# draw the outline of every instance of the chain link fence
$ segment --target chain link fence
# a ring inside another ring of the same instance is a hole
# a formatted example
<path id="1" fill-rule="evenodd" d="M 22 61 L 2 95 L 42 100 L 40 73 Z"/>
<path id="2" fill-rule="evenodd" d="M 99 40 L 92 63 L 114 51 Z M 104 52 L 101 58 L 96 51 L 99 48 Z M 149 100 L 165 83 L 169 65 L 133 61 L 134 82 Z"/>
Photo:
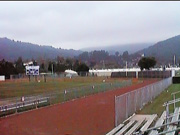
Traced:
<path id="1" fill-rule="evenodd" d="M 121 81 L 116 81 L 112 83 L 110 82 L 103 82 L 99 84 L 93 84 L 93 85 L 77 87 L 73 88 L 69 88 L 59 91 L 50 92 L 36 95 L 31 95 L 23 97 L 24 99 L 24 101 L 20 101 L 22 100 L 22 97 L 8 98 L 1 100 L 0 101 L 0 116 L 4 116 L 10 114 L 21 112 L 24 110 L 34 109 L 39 107 L 57 103 L 60 103 L 86 96 L 98 93 L 103 92 L 110 90 L 115 90 L 115 89 L 124 87 L 132 85 L 132 80 L 125 80 Z"/>
<path id="2" fill-rule="evenodd" d="M 121 123 L 136 112 L 137 111 L 143 108 L 144 105 L 151 101 L 156 97 L 164 90 L 170 85 L 172 84 L 172 78 L 170 77 L 171 78 L 164 79 L 160 81 L 146 86 L 135 90 L 131 92 L 115 97 L 115 126 L 119 125 Z"/>
<path id="3" fill-rule="evenodd" d="M 68 76 L 68 73 L 62 72 L 53 73 L 53 74 L 49 72 L 47 73 L 41 73 L 37 76 L 32 76 L 34 75 L 30 76 L 30 80 L 35 80 L 35 77 L 39 80 L 43 80 L 45 78 L 43 77 L 50 78 L 69 78 L 70 76 L 72 77 L 76 77 L 76 75 L 72 75 L 74 74 Z M 9 77 L 10 80 L 25 79 L 29 79 L 29 76 L 24 73 L 22 73 L 18 74 L 10 75 L 10 79 Z M 84 76 L 82 77 L 89 76 L 94 76 L 88 72 L 77 72 L 79 74 L 77 75 L 81 77 Z"/>
<path id="4" fill-rule="evenodd" d="M 111 77 L 115 78 L 119 77 L 120 78 L 126 77 L 127 78 L 166 78 L 171 77 L 172 73 L 172 71 L 155 71 L 149 70 L 147 71 L 130 71 L 124 72 L 126 71 L 118 72 L 112 72 Z"/>
<path id="5" fill-rule="evenodd" d="M 133 83 L 131 82 L 133 81 L 129 80 L 124 81 L 126 80 L 120 82 L 106 83 L 105 82 L 103 83 L 87 86 L 82 87 L 78 87 L 70 89 L 64 90 L 64 92 L 60 92 L 54 93 L 50 96 L 54 96 L 52 97 L 56 96 L 57 98 L 55 99 L 62 101 L 60 100 L 66 101 L 74 99 L 81 97 L 82 97 L 98 93 L 103 92 L 110 90 L 111 90 L 124 87 L 129 86 Z M 61 98 L 63 94 L 63 99 L 60 98 L 60 96 Z"/>

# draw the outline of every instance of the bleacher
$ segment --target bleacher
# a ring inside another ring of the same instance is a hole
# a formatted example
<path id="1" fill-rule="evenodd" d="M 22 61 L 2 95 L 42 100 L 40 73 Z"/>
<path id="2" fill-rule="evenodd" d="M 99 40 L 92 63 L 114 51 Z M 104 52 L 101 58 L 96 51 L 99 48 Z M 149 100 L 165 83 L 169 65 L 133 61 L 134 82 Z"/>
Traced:
<path id="1" fill-rule="evenodd" d="M 28 100 L 23 102 L 18 102 L 9 104 L 3 105 L 0 106 L 0 112 L 3 112 L 16 109 L 25 107 L 35 105 L 37 106 L 38 104 L 45 103 L 49 101 L 49 97 L 40 97 L 42 98 Z"/>
<path id="2" fill-rule="evenodd" d="M 175 99 L 167 102 L 162 106 L 166 106 L 166 111 L 163 111 L 161 115 L 161 116 L 158 117 L 157 114 L 149 115 L 139 115 L 135 114 L 123 122 L 106 134 L 107 135 L 177 135 L 177 132 L 180 131 L 180 125 L 179 127 L 180 121 L 180 107 L 175 107 L 175 103 L 180 101 L 180 97 L 179 99 Z M 174 112 L 170 114 L 169 113 L 169 106 L 170 104 L 174 104 Z"/>

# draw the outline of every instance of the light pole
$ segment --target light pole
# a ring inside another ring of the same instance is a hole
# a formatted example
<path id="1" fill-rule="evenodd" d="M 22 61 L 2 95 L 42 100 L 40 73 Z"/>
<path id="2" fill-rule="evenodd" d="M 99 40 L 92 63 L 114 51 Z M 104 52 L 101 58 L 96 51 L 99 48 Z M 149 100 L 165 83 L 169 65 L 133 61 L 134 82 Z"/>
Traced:
<path id="1" fill-rule="evenodd" d="M 127 60 L 126 62 L 126 78 L 127 76 Z"/>
<path id="2" fill-rule="evenodd" d="M 52 75 L 53 73 L 53 62 L 51 66 L 52 66 Z"/>
<path id="3" fill-rule="evenodd" d="M 175 54 L 174 56 L 174 68 L 175 66 Z"/>

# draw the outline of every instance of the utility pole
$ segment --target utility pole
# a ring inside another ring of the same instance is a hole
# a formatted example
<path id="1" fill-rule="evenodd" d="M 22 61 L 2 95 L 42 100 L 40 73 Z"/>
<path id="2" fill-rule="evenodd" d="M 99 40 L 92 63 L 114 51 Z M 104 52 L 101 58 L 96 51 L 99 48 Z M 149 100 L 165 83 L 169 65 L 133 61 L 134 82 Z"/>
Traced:
<path id="1" fill-rule="evenodd" d="M 175 66 L 175 54 L 174 56 L 174 68 Z"/>
<path id="2" fill-rule="evenodd" d="M 126 78 L 127 76 L 127 60 L 126 62 Z"/>
<path id="3" fill-rule="evenodd" d="M 105 64 L 103 59 L 103 69 L 105 69 Z"/>
<path id="4" fill-rule="evenodd" d="M 52 66 L 52 75 L 53 73 L 53 62 L 51 66 Z"/>

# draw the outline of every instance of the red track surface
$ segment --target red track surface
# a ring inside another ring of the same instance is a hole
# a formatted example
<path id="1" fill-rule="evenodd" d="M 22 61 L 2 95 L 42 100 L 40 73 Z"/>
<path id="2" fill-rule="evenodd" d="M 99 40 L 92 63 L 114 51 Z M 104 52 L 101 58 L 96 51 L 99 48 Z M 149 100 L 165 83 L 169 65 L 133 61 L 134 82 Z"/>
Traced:
<path id="1" fill-rule="evenodd" d="M 79 99 L 62 104 L 59 104 L 23 113 L 0 119 L 0 135 L 103 135 L 109 131 L 114 127 L 114 117 L 115 112 L 114 103 L 114 95 L 120 95 L 127 92 L 132 91 L 136 89 L 151 83 L 155 82 L 155 80 L 147 81 L 147 79 L 144 83 L 138 84 L 124 88 L 118 89 L 118 90 L 101 93 L 84 98 Z"/>

